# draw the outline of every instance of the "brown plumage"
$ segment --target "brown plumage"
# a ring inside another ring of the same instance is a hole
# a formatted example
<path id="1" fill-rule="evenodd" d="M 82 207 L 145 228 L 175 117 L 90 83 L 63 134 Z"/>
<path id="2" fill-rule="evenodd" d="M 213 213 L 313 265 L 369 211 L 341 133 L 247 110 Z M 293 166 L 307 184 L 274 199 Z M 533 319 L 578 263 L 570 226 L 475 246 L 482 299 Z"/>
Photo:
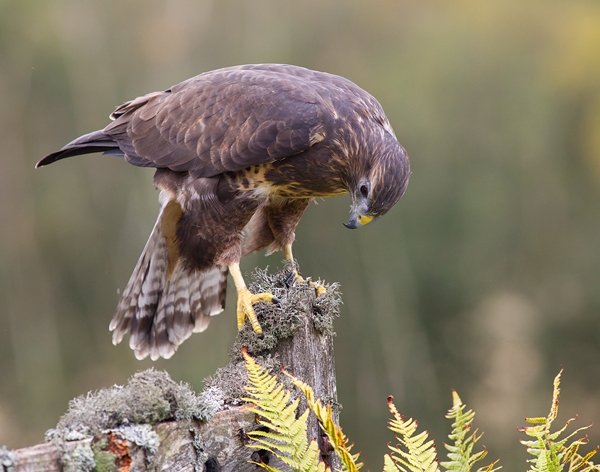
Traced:
<path id="1" fill-rule="evenodd" d="M 238 326 L 248 317 L 257 333 L 261 331 L 251 306 L 258 300 L 270 300 L 268 295 L 250 298 L 238 268 L 242 255 L 265 248 L 270 252 L 283 249 L 286 258 L 292 258 L 291 248 L 297 224 L 312 198 L 350 194 L 352 198 L 351 216 L 347 227 L 356 228 L 387 212 L 404 193 L 410 176 L 408 156 L 398 142 L 378 101 L 346 78 L 288 65 L 267 64 L 232 67 L 204 73 L 161 92 L 152 93 L 123 104 L 111 115 L 112 121 L 106 128 L 80 137 L 37 163 L 39 167 L 70 156 L 96 152 L 123 157 L 132 165 L 158 168 L 153 181 L 160 190 L 161 208 L 157 222 L 120 301 L 110 326 L 115 345 L 129 332 L 131 346 L 138 358 L 170 357 L 191 333 L 205 330 L 211 316 L 224 310 L 227 273 L 231 270 L 238 292 Z"/>

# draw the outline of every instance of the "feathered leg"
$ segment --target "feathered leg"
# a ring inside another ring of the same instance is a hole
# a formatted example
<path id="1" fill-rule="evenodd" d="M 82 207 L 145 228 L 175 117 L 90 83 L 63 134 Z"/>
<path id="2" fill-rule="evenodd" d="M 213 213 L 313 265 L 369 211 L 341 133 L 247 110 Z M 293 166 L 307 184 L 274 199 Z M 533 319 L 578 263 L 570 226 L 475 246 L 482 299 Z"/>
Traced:
<path id="1" fill-rule="evenodd" d="M 292 251 L 292 244 L 290 243 L 284 247 L 283 251 L 285 259 L 291 262 L 293 267 L 291 277 L 295 279 L 301 283 L 305 282 L 304 278 L 299 274 L 295 266 Z M 320 282 L 318 283 L 310 281 L 311 286 L 315 289 L 316 295 L 318 297 L 325 294 L 326 290 Z"/>
<path id="2" fill-rule="evenodd" d="M 283 199 L 270 201 L 256 212 L 246 227 L 247 236 L 243 249 L 244 255 L 267 247 L 267 255 L 280 249 L 283 253 L 285 259 L 291 262 L 293 267 L 291 277 L 299 282 L 304 284 L 304 280 L 300 275 L 295 267 L 292 246 L 295 236 L 294 231 L 302 215 L 312 200 L 308 198 L 302 199 Z M 311 282 L 316 291 L 318 296 L 325 293 L 325 288 L 321 285 Z"/>

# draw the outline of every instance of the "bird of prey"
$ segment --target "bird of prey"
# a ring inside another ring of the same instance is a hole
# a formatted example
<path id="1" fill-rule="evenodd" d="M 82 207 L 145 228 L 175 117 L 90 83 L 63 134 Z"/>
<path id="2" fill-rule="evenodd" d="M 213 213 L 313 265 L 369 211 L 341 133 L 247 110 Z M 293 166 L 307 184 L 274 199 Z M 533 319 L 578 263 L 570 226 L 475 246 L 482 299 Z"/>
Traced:
<path id="1" fill-rule="evenodd" d="M 351 194 L 351 213 L 347 228 L 357 228 L 382 215 L 395 205 L 406 189 L 410 173 L 408 157 L 377 100 L 354 83 L 342 77 L 290 65 L 266 64 L 231 67 L 203 73 L 161 92 L 151 93 L 120 105 L 111 115 L 112 122 L 103 129 L 81 136 L 37 163 L 37 168 L 71 156 L 100 152 L 106 155 L 121 156 L 131 165 L 156 168 L 154 182 L 159 191 L 160 210 L 157 222 L 121 298 L 110 325 L 114 344 L 121 342 L 126 333 L 137 358 L 169 358 L 191 333 L 206 330 L 210 317 L 224 310 L 228 271 L 232 275 L 238 295 L 237 310 L 238 329 L 248 319 L 256 333 L 262 333 L 252 305 L 274 300 L 269 293 L 250 294 L 239 268 L 241 256 L 267 247 L 267 253 L 282 250 L 285 258 L 293 261 L 292 248 L 295 228 L 313 198 Z"/>

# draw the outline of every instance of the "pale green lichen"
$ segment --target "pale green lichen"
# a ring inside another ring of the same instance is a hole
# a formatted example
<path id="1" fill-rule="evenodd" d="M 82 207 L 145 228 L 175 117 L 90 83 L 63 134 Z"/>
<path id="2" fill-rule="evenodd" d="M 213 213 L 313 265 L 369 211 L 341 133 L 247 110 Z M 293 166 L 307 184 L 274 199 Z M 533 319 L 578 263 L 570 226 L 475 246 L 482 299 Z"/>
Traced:
<path id="1" fill-rule="evenodd" d="M 202 437 L 195 428 L 190 428 L 190 433 L 193 437 L 192 445 L 196 453 L 196 459 L 195 470 L 202 472 L 203 470 L 203 465 L 208 459 L 208 455 L 205 450 L 205 445 Z"/>
<path id="2" fill-rule="evenodd" d="M 174 382 L 166 372 L 150 369 L 133 375 L 126 386 L 115 386 L 75 398 L 69 404 L 68 411 L 61 418 L 56 428 L 49 430 L 46 434 L 46 440 L 78 440 L 113 429 L 136 424 L 154 425 L 162 421 L 176 419 L 207 418 L 206 412 L 203 407 L 201 398 L 196 395 L 187 384 Z"/>
<path id="3" fill-rule="evenodd" d="M 1 467 L 0 471 L 5 472 L 14 472 L 16 469 L 16 465 L 17 461 L 16 455 L 14 451 L 10 450 L 5 446 L 0 446 L 0 465 Z"/>
<path id="4" fill-rule="evenodd" d="M 257 269 L 253 274 L 249 288 L 252 293 L 269 292 L 279 299 L 279 304 L 259 304 L 254 307 L 263 331 L 261 336 L 257 335 L 247 323 L 239 332 L 236 340 L 230 350 L 230 364 L 216 370 L 215 374 L 205 379 L 205 389 L 203 393 L 209 398 L 217 398 L 225 405 L 237 406 L 242 404 L 241 399 L 246 393 L 242 386 L 247 385 L 247 373 L 241 353 L 242 346 L 246 346 L 247 352 L 253 356 L 257 363 L 279 377 L 285 384 L 289 383 L 289 378 L 280 375 L 281 365 L 279 358 L 270 354 L 280 341 L 293 336 L 304 323 L 304 318 L 309 317 L 315 329 L 321 334 L 333 336 L 333 320 L 338 316 L 341 297 L 337 284 L 323 285 L 327 292 L 317 298 L 314 285 L 309 281 L 301 282 L 291 276 L 292 270 L 297 267 L 286 261 L 283 268 L 277 273 L 271 274 L 266 270 Z"/>
<path id="5" fill-rule="evenodd" d="M 91 472 L 96 468 L 96 463 L 93 452 L 89 444 L 80 444 L 72 451 L 67 453 L 63 453 L 62 457 L 63 469 L 64 472 Z"/>
<path id="6" fill-rule="evenodd" d="M 146 453 L 147 462 L 156 453 L 160 444 L 160 440 L 158 435 L 149 424 L 142 424 L 140 425 L 122 426 L 117 432 L 124 437 L 128 441 L 144 449 Z"/>
<path id="7" fill-rule="evenodd" d="M 317 283 L 325 288 L 325 293 L 317 298 L 314 284 L 308 279 L 303 282 L 297 280 L 291 275 L 294 268 L 299 269 L 290 262 L 285 261 L 283 269 L 276 273 L 270 274 L 267 269 L 257 269 L 252 275 L 252 279 L 249 288 L 252 293 L 258 293 L 267 292 L 272 294 L 279 300 L 279 304 L 259 304 L 254 307 L 258 319 L 263 330 L 262 335 L 257 335 L 247 322 L 239 332 L 237 338 L 230 350 L 230 357 L 233 363 L 241 361 L 241 346 L 246 346 L 247 352 L 254 357 L 265 355 L 274 349 L 280 340 L 292 337 L 303 324 L 303 318 L 309 316 L 316 330 L 323 335 L 335 335 L 333 328 L 333 321 L 339 314 L 339 306 L 342 302 L 338 284 Z"/>

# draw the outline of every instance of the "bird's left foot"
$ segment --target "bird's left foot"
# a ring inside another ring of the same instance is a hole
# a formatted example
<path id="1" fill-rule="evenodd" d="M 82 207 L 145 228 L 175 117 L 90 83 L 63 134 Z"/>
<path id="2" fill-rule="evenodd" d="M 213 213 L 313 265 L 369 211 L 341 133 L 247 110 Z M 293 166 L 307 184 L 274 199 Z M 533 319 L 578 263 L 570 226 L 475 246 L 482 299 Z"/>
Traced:
<path id="1" fill-rule="evenodd" d="M 298 272 L 296 269 L 293 269 L 289 276 L 286 279 L 285 283 L 289 286 L 295 281 L 296 281 L 302 284 L 307 282 Z M 308 280 L 308 284 L 315 289 L 316 296 L 318 297 L 327 293 L 326 289 L 321 283 L 317 283 L 310 280 Z"/>
<path id="2" fill-rule="evenodd" d="M 238 331 L 242 328 L 247 317 L 255 333 L 262 334 L 262 329 L 259 323 L 253 306 L 257 303 L 267 303 L 267 302 L 276 304 L 280 301 L 270 293 L 266 293 L 252 294 L 245 286 L 242 289 L 238 291 L 237 314 Z"/>

